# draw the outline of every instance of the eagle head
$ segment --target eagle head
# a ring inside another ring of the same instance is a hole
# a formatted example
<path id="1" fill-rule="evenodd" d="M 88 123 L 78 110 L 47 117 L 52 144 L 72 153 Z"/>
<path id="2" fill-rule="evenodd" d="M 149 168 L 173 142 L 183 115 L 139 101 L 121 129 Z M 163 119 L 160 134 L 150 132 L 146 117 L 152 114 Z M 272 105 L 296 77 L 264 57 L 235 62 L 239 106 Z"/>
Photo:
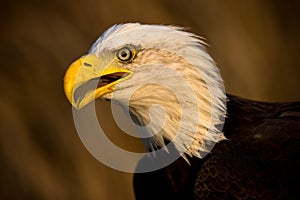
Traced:
<path id="1" fill-rule="evenodd" d="M 224 138 L 221 129 L 226 111 L 226 97 L 222 79 L 214 62 L 205 49 L 205 45 L 201 38 L 178 27 L 158 25 L 144 25 L 137 23 L 128 23 L 113 26 L 103 33 L 92 46 L 87 54 L 72 63 L 66 72 L 64 79 L 64 88 L 67 99 L 76 109 L 80 109 L 98 98 L 114 101 L 126 108 L 135 119 L 143 131 L 140 131 L 147 150 L 152 151 L 164 147 L 167 141 L 172 142 L 180 154 L 201 157 L 210 150 L 215 143 Z"/>

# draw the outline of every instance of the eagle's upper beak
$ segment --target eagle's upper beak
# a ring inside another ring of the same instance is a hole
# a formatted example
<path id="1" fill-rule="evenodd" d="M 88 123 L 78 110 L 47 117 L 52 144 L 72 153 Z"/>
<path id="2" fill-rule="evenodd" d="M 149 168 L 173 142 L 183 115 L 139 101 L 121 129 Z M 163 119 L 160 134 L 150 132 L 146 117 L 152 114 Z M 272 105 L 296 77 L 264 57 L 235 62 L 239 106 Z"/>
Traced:
<path id="1" fill-rule="evenodd" d="M 113 62 L 108 63 L 104 63 L 98 58 L 93 54 L 89 54 L 82 57 L 71 64 L 67 70 L 64 79 L 64 88 L 65 94 L 70 103 L 77 109 L 80 109 L 89 103 L 105 94 L 112 92 L 115 88 L 116 84 L 130 77 L 133 73 L 132 71 L 118 67 L 117 63 Z"/>

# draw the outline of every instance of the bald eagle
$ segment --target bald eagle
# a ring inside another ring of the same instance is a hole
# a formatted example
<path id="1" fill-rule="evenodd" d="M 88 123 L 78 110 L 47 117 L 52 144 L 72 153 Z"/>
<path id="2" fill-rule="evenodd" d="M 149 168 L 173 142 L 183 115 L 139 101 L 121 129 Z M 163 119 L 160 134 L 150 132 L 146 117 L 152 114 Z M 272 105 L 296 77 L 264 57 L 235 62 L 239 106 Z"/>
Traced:
<path id="1" fill-rule="evenodd" d="M 137 173 L 134 178 L 134 190 L 136 199 L 299 199 L 300 184 L 299 179 L 300 164 L 299 160 L 300 146 L 300 102 L 288 103 L 268 103 L 249 100 L 224 93 L 223 81 L 213 60 L 206 51 L 205 44 L 201 38 L 179 27 L 158 25 L 144 25 L 137 23 L 129 23 L 113 26 L 103 33 L 92 46 L 87 55 L 83 56 L 70 65 L 64 77 L 64 88 L 67 99 L 77 109 L 81 109 L 91 102 L 98 98 L 116 102 L 129 111 L 130 115 L 139 128 L 139 133 L 147 151 L 152 153 L 152 162 L 168 163 L 161 168 L 143 173 Z M 143 167 L 143 159 L 149 159 L 144 157 L 135 169 L 140 172 Z M 179 156 L 170 163 L 168 156 L 173 153 Z"/>

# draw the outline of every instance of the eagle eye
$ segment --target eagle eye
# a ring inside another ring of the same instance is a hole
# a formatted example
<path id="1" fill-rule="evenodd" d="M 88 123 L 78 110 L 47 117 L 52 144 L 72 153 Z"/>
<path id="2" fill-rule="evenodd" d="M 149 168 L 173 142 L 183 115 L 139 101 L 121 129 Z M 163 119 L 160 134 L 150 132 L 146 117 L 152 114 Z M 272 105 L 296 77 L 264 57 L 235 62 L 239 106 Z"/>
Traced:
<path id="1" fill-rule="evenodd" d="M 116 56 L 119 61 L 124 62 L 131 62 L 135 56 L 135 52 L 133 48 L 127 46 L 125 47 L 124 47 L 116 51 Z"/>

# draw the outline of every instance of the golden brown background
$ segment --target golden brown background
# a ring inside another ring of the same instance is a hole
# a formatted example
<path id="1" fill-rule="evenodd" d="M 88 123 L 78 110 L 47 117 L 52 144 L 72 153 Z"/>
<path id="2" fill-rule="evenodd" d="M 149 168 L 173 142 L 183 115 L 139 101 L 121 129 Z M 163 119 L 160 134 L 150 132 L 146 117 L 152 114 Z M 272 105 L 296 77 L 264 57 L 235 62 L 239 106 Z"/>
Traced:
<path id="1" fill-rule="evenodd" d="M 300 100 L 300 50 L 300 20 L 299 16 L 300 10 L 297 1 L 263 0 L 200 0 L 180 1 L 154 0 L 150 1 L 134 0 L 70 0 L 35 1 L 31 0 L 23 1 L 14 0 L 1 3 L 1 19 L 0 47 L 1 63 L 0 86 L 1 91 L 0 106 L 1 117 L 0 122 L 0 175 L 1 179 L 0 190 L 0 199 L 82 199 L 86 200 L 103 199 L 132 199 L 132 175 L 116 171 L 101 164 L 90 155 L 81 143 L 74 127 L 71 108 L 64 96 L 62 86 L 63 76 L 67 67 L 73 60 L 86 53 L 89 47 L 104 30 L 115 23 L 132 22 L 171 24 L 189 27 L 191 31 L 207 38 L 207 42 L 211 45 L 208 49 L 220 68 L 224 79 L 227 92 L 253 99 L 275 101 Z M 108 104 L 103 103 L 104 122 L 108 128 L 111 123 Z M 140 148 L 140 144 L 135 141 L 127 141 L 122 145 Z M 119 132 L 117 128 L 112 127 L 111 134 Z M 122 142 L 122 136 L 114 138 Z"/>

